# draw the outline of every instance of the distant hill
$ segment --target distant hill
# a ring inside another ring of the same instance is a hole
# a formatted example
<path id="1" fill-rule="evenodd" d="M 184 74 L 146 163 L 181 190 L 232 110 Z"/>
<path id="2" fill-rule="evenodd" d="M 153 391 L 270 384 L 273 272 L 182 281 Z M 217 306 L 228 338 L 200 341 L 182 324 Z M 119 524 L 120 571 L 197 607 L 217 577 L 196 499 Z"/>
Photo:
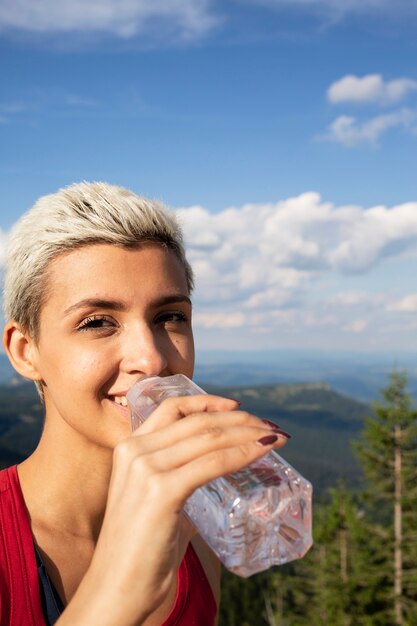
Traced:
<path id="1" fill-rule="evenodd" d="M 242 408 L 260 416 L 274 421 L 293 436 L 282 452 L 283 456 L 314 484 L 316 493 L 337 482 L 341 476 L 353 487 L 359 482 L 359 467 L 351 451 L 351 442 L 362 428 L 364 416 L 372 412 L 368 405 L 337 393 L 325 384 L 314 383 L 310 384 L 237 386 L 217 387 L 206 385 L 207 391 L 242 401 Z M 33 384 L 16 379 L 13 384 L 0 386 L 0 466 L 5 466 L 18 462 L 34 449 L 42 431 L 43 411 Z"/>
<path id="2" fill-rule="evenodd" d="M 364 417 L 372 414 L 371 406 L 340 394 L 324 384 L 313 383 L 311 384 L 243 386 L 232 386 L 225 388 L 206 386 L 207 391 L 221 394 L 242 401 L 242 408 L 262 417 L 273 420 L 292 435 L 292 438 L 281 452 L 282 456 L 310 480 L 318 491 L 335 484 L 339 478 L 344 478 L 352 487 L 357 486 L 360 479 L 360 469 L 352 450 L 351 441 L 357 437 L 363 426 Z"/>
<path id="3" fill-rule="evenodd" d="M 394 369 L 405 370 L 409 379 L 408 391 L 413 399 L 417 402 L 417 360 L 414 352 L 373 352 L 326 351 L 294 349 L 280 350 L 246 351 L 203 351 L 198 353 L 195 378 L 203 383 L 203 387 L 208 384 L 227 386 L 242 385 L 287 384 L 311 382 L 326 383 L 334 390 L 344 395 L 368 402 L 380 398 L 379 390 L 387 385 L 389 373 Z"/>

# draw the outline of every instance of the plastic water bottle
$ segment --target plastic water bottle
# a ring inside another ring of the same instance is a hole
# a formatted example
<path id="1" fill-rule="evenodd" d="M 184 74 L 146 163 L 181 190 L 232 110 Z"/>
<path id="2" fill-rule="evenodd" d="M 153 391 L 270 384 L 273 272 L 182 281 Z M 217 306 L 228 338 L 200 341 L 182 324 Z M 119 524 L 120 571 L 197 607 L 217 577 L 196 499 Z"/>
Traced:
<path id="1" fill-rule="evenodd" d="M 185 503 L 184 510 L 203 538 L 229 570 L 243 577 L 247 577 L 275 565 L 279 565 L 302 557 L 312 545 L 312 485 L 273 450 L 266 455 L 243 469 L 219 478 L 196 490 Z M 136 429 L 165 398 L 206 393 L 185 376 L 180 374 L 168 377 L 150 377 L 137 382 L 128 392 L 127 399 L 131 414 L 132 428 Z"/>

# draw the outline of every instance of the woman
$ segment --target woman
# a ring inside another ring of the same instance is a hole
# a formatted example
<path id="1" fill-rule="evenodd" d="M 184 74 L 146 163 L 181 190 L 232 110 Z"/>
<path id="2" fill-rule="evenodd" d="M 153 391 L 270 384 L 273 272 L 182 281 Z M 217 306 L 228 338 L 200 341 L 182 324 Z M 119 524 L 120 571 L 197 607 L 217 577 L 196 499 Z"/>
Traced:
<path id="1" fill-rule="evenodd" d="M 170 399 L 164 402 L 140 428 L 132 434 L 125 393 L 136 380 L 149 376 L 182 373 L 192 377 L 194 360 L 190 294 L 193 286 L 192 271 L 185 257 L 181 232 L 174 218 L 163 207 L 120 188 L 100 183 L 81 183 L 40 199 L 15 227 L 11 237 L 6 268 L 4 302 L 7 322 L 4 333 L 4 347 L 16 371 L 36 384 L 45 407 L 45 424 L 38 447 L 25 462 L 0 474 L 0 626 L 38 626 L 55 623 L 59 626 L 174 626 L 211 626 L 216 622 L 220 573 L 219 563 L 180 512 L 185 501 L 196 488 L 221 475 L 240 469 L 285 442 L 285 435 L 274 426 L 237 409 L 238 403 L 232 399 L 206 395 Z"/>

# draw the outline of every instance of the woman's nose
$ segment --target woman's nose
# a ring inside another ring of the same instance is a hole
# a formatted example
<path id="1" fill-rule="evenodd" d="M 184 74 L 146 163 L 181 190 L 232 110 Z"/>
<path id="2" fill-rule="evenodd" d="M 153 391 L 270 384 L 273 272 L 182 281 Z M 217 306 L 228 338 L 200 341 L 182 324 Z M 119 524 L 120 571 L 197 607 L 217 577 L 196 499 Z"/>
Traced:
<path id="1" fill-rule="evenodd" d="M 167 359 L 161 343 L 149 327 L 126 337 L 124 351 L 121 367 L 125 372 L 132 374 L 143 374 L 147 376 L 158 376 L 167 368 Z"/>

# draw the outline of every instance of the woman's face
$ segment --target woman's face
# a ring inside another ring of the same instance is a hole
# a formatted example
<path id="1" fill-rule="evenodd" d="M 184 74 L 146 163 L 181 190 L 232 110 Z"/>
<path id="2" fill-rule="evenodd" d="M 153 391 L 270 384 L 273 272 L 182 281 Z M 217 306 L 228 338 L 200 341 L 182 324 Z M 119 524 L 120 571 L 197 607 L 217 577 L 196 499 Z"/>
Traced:
<path id="1" fill-rule="evenodd" d="M 112 447 L 131 432 L 128 410 L 126 406 L 126 392 L 137 379 L 152 375 L 165 376 L 180 373 L 192 377 L 194 362 L 194 352 L 191 322 L 191 309 L 184 268 L 173 252 L 159 245 L 147 243 L 133 251 L 106 244 L 86 246 L 61 255 L 52 262 L 47 280 L 49 296 L 41 312 L 39 337 L 36 346 L 32 348 L 37 369 L 44 383 L 44 389 L 47 426 L 53 428 L 54 422 L 70 432 L 101 447 Z"/>

